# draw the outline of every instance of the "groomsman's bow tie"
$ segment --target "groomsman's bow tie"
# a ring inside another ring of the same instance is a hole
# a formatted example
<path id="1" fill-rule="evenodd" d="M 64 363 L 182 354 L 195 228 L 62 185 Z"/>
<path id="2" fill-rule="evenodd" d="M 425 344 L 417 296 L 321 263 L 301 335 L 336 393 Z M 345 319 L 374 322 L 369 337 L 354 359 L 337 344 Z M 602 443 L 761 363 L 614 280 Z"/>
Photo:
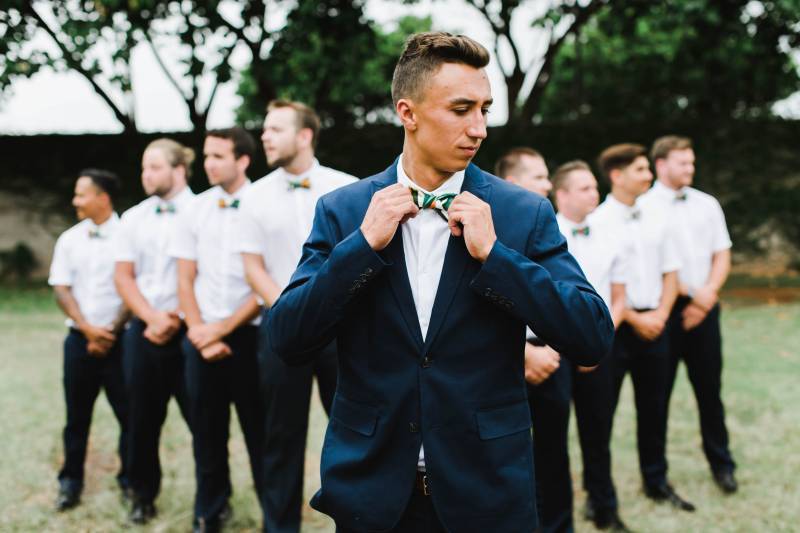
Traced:
<path id="1" fill-rule="evenodd" d="M 453 200 L 458 195 L 455 193 L 446 193 L 439 195 L 430 194 L 416 188 L 412 185 L 410 188 L 412 199 L 419 209 L 433 209 L 446 221 L 450 221 L 447 212 Z"/>
<path id="2" fill-rule="evenodd" d="M 288 182 L 288 186 L 289 190 L 302 189 L 311 189 L 311 183 L 310 178 L 306 177 L 301 179 L 297 180 L 290 179 Z"/>
<path id="3" fill-rule="evenodd" d="M 168 213 L 173 214 L 177 211 L 173 203 L 165 202 L 166 203 L 161 203 L 157 205 L 155 210 L 156 214 Z"/>
<path id="4" fill-rule="evenodd" d="M 675 200 L 678 201 L 686 201 L 687 199 L 687 193 L 684 191 L 679 191 L 675 196 Z"/>
<path id="5" fill-rule="evenodd" d="M 103 236 L 100 231 L 98 227 L 93 229 L 89 229 L 88 234 L 88 235 L 90 239 L 97 238 L 102 238 Z"/>
<path id="6" fill-rule="evenodd" d="M 638 220 L 641 216 L 641 210 L 637 208 L 638 209 L 634 209 L 630 210 L 629 214 L 629 218 L 633 220 Z"/>
<path id="7" fill-rule="evenodd" d="M 580 235 L 588 237 L 590 234 L 590 230 L 589 226 L 585 226 L 581 227 L 576 227 L 572 229 L 572 236 L 576 236 Z"/>
<path id="8" fill-rule="evenodd" d="M 218 207 L 223 208 L 225 208 L 238 209 L 239 205 L 239 199 L 235 199 L 230 202 L 226 202 L 225 198 L 220 198 L 218 201 Z"/>

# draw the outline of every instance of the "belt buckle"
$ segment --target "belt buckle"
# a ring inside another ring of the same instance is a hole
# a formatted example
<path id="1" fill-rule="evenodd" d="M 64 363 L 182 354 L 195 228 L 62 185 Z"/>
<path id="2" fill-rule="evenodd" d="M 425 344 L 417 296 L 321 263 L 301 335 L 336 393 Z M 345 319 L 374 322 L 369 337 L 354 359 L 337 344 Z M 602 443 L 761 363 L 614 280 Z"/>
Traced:
<path id="1" fill-rule="evenodd" d="M 423 492 L 424 496 L 430 496 L 430 492 L 428 484 L 428 480 L 427 475 L 423 475 L 422 478 Z"/>

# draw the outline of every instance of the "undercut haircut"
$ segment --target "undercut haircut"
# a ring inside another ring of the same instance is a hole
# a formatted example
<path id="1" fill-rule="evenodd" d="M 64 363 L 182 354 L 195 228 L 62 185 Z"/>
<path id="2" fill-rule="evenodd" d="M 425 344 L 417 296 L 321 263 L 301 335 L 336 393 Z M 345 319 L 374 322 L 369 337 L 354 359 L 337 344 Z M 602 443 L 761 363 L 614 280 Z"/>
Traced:
<path id="1" fill-rule="evenodd" d="M 570 176 L 574 171 L 583 170 L 591 172 L 590 166 L 584 160 L 573 160 L 560 165 L 555 171 L 551 178 L 552 185 L 555 191 L 566 189 L 568 185 Z"/>
<path id="2" fill-rule="evenodd" d="M 411 35 L 406 42 L 404 49 L 395 67 L 391 87 L 393 103 L 396 105 L 399 100 L 405 98 L 419 101 L 425 87 L 443 63 L 456 63 L 465 64 L 478 69 L 483 68 L 489 63 L 490 57 L 486 48 L 469 37 L 442 32 L 424 32 Z"/>
<path id="3" fill-rule="evenodd" d="M 102 192 L 108 195 L 113 205 L 119 194 L 121 183 L 119 177 L 114 173 L 108 170 L 93 168 L 82 169 L 78 177 L 88 177 L 96 188 Z"/>
<path id="4" fill-rule="evenodd" d="M 321 122 L 317 113 L 309 106 L 301 102 L 277 99 L 270 102 L 267 107 L 267 113 L 275 109 L 288 108 L 294 110 L 296 119 L 296 127 L 298 131 L 302 129 L 310 129 L 312 133 L 312 147 L 316 150 L 319 134 L 321 127 Z"/>
<path id="5" fill-rule="evenodd" d="M 541 153 L 532 148 L 526 147 L 514 147 L 507 152 L 495 163 L 495 175 L 503 179 L 507 179 L 509 175 L 514 175 L 519 169 L 521 162 L 522 156 L 529 156 L 544 159 Z"/>
<path id="6" fill-rule="evenodd" d="M 624 143 L 613 145 L 605 149 L 598 158 L 598 166 L 605 177 L 610 180 L 610 174 L 612 170 L 623 169 L 632 164 L 637 158 L 642 156 L 647 157 L 647 152 L 645 147 L 639 144 L 629 143 Z"/>
<path id="7" fill-rule="evenodd" d="M 246 155 L 252 162 L 256 149 L 255 142 L 252 136 L 243 128 L 239 126 L 235 126 L 229 128 L 210 130 L 206 133 L 206 137 L 213 137 L 231 140 L 233 144 L 235 158 L 238 159 Z"/>
<path id="8" fill-rule="evenodd" d="M 691 138 L 673 135 L 669 135 L 658 138 L 654 142 L 650 154 L 653 162 L 659 159 L 666 159 L 671 151 L 678 150 L 693 149 Z"/>

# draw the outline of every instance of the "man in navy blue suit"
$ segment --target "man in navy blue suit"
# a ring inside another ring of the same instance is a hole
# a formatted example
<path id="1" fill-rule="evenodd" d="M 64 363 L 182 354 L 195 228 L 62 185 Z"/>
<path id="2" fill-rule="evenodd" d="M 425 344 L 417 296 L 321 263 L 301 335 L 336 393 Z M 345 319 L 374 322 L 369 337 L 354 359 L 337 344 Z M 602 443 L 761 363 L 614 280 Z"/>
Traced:
<path id="1" fill-rule="evenodd" d="M 607 309 L 569 254 L 548 201 L 489 175 L 470 163 L 486 134 L 486 115 L 493 98 L 485 68 L 490 58 L 485 48 L 469 38 L 442 33 L 423 33 L 410 37 L 393 75 L 392 96 L 405 133 L 403 153 L 386 171 L 323 196 L 317 205 L 313 228 L 292 281 L 268 314 L 271 347 L 289 364 L 302 364 L 335 337 L 339 351 L 339 380 L 322 454 L 322 485 L 311 506 L 333 517 L 339 531 L 442 532 L 526 532 L 538 527 L 529 413 L 522 360 L 526 323 L 547 343 L 580 365 L 594 366 L 610 349 L 614 327 Z"/>

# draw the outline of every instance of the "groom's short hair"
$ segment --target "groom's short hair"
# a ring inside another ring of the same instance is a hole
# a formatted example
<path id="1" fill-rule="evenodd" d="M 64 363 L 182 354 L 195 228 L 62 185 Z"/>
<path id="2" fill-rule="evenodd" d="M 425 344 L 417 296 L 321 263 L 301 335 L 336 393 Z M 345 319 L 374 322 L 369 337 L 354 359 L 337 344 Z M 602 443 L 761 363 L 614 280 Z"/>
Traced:
<path id="1" fill-rule="evenodd" d="M 392 97 L 394 105 L 402 98 L 419 99 L 422 90 L 429 79 L 439 68 L 444 63 L 462 63 L 476 68 L 483 68 L 489 63 L 490 57 L 488 51 L 482 45 L 470 38 L 462 35 L 454 35 L 444 32 L 425 32 L 411 35 L 406 42 L 405 47 L 398 61 L 394 71 L 392 82 Z"/>

